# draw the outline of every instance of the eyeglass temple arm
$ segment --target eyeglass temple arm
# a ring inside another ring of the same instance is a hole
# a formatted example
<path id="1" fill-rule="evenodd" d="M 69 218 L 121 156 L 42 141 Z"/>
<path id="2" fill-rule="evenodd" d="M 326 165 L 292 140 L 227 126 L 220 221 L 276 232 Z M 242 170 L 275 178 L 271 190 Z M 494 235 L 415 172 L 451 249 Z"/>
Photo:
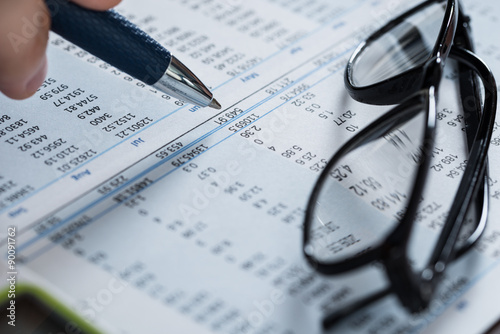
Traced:
<path id="1" fill-rule="evenodd" d="M 462 105 L 465 115 L 466 133 L 469 152 L 472 147 L 477 130 L 479 126 L 479 121 L 481 114 L 481 95 L 477 78 L 473 70 L 462 63 L 458 63 L 460 95 L 462 100 Z M 456 33 L 453 43 L 454 46 L 463 48 L 471 52 L 475 52 L 473 41 L 471 36 L 470 17 L 463 14 L 462 7 L 459 1 L 459 15 Z M 472 99 L 469 98 L 472 91 Z"/>
<path id="2" fill-rule="evenodd" d="M 428 269 L 434 274 L 427 277 L 433 278 L 436 274 L 440 275 L 449 262 L 456 258 L 456 244 L 464 220 L 472 201 L 476 199 L 480 188 L 486 187 L 485 192 L 481 197 L 488 201 L 487 192 L 488 185 L 483 182 L 485 177 L 487 158 L 487 150 L 493 129 L 496 109 L 496 84 L 493 75 L 487 66 L 471 52 L 459 47 L 453 47 L 451 56 L 466 64 L 470 68 L 475 68 L 484 82 L 485 92 L 486 90 L 483 114 L 470 150 L 471 152 L 467 166 L 457 192 L 455 199 L 465 199 L 461 201 L 454 200 L 447 219 L 440 235 L 436 246 L 429 262 Z M 484 208 L 483 204 L 480 208 Z"/>
<path id="3" fill-rule="evenodd" d="M 325 317 L 322 322 L 322 327 L 326 330 L 334 326 L 343 319 L 381 299 L 389 295 L 392 291 L 390 287 L 388 287 L 360 300 L 341 309 L 333 312 Z"/>
<path id="4" fill-rule="evenodd" d="M 479 120 L 481 112 L 481 105 L 480 94 L 476 77 L 471 69 L 460 62 L 458 66 L 459 72 L 459 80 L 460 94 L 465 115 L 467 144 L 470 153 L 479 125 Z M 476 239 L 469 239 L 464 246 L 457 251 L 457 254 L 444 256 L 445 246 L 447 240 L 454 248 L 455 240 L 451 243 L 449 239 L 450 231 L 445 231 L 450 224 L 446 224 L 436 246 L 435 251 L 429 262 L 429 268 L 435 268 L 436 264 L 444 258 L 447 258 L 446 263 L 460 256 L 473 246 L 479 237 L 475 232 L 472 236 Z M 458 46 L 470 51 L 474 51 L 473 43 L 470 32 L 470 18 L 464 14 L 463 7 L 460 1 L 458 1 L 459 13 L 457 29 L 453 43 L 454 48 Z M 482 227 L 486 222 L 484 207 L 485 203 L 487 209 L 488 198 L 486 197 L 488 193 L 482 185 L 478 191 L 476 198 L 475 204 L 478 209 L 478 228 Z M 471 99 L 466 99 L 471 92 L 474 97 Z M 449 249 L 447 253 L 452 253 Z"/>
<path id="5" fill-rule="evenodd" d="M 482 105 L 480 87 L 477 77 L 472 69 L 462 63 L 458 63 L 460 94 L 464 113 L 465 127 L 469 153 L 471 151 L 479 126 L 479 121 L 482 113 L 481 106 Z M 477 195 L 473 204 L 476 208 L 476 214 L 475 218 L 477 225 L 473 233 L 457 251 L 453 260 L 460 257 L 473 247 L 477 242 L 485 229 L 489 205 L 488 166 L 487 159 L 485 163 L 486 166 L 483 175 L 484 181 L 479 187 Z M 459 1 L 460 14 L 454 44 L 472 52 L 474 51 L 474 47 L 470 31 L 470 18 L 464 15 Z M 469 97 L 472 92 L 472 98 Z"/>
<path id="6" fill-rule="evenodd" d="M 473 233 L 471 234 L 460 248 L 456 249 L 456 253 L 454 255 L 449 261 L 453 261 L 459 258 L 468 252 L 471 248 L 475 246 L 479 240 L 485 229 L 488 215 L 489 207 L 489 194 L 488 173 L 486 167 L 485 173 L 483 178 L 484 180 L 483 185 L 479 187 L 475 202 L 477 210 L 476 214 L 477 214 L 476 220 L 477 224 Z"/>
<path id="7" fill-rule="evenodd" d="M 472 69 L 462 63 L 458 63 L 460 95 L 462 102 L 462 107 L 464 112 L 465 128 L 469 153 L 471 151 L 479 126 L 479 121 L 482 113 L 481 106 L 481 96 L 480 87 L 477 77 Z M 456 259 L 464 254 L 476 244 L 485 229 L 489 204 L 488 171 L 486 166 L 484 174 L 484 182 L 479 187 L 477 195 L 473 204 L 476 209 L 475 221 L 477 222 L 477 226 L 472 234 L 456 252 L 455 256 L 452 260 Z M 474 47 L 470 30 L 470 18 L 463 14 L 462 6 L 459 1 L 459 18 L 455 37 L 454 44 L 472 52 L 474 51 Z M 487 167 L 488 163 L 486 160 L 486 165 Z"/>

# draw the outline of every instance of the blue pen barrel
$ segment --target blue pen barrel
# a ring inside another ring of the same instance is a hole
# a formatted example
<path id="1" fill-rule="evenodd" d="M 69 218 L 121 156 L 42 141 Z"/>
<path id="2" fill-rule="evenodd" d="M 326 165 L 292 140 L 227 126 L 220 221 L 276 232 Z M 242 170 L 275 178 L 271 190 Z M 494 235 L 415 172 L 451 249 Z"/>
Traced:
<path id="1" fill-rule="evenodd" d="M 171 54 L 157 42 L 148 35 L 115 11 L 111 10 L 102 12 L 89 10 L 70 2 L 63 0 L 46 0 L 52 19 L 51 30 L 67 40 L 91 53 L 95 56 L 149 85 L 156 83 L 164 74 L 171 60 Z"/>

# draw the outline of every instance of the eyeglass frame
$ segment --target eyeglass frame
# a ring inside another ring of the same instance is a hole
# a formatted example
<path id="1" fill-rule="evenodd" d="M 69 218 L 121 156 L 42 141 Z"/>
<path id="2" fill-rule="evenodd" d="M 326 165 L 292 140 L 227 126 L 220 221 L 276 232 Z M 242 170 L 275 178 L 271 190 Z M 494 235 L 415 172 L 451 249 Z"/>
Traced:
<path id="1" fill-rule="evenodd" d="M 308 262 L 319 272 L 329 275 L 343 273 L 378 260 L 384 265 L 390 286 L 325 318 L 323 322 L 324 327 L 328 327 L 345 316 L 362 308 L 394 292 L 402 304 L 412 313 L 419 312 L 428 306 L 446 266 L 451 262 L 467 252 L 478 240 L 486 225 L 489 199 L 487 165 L 487 151 L 493 130 L 496 108 L 496 85 L 493 75 L 484 62 L 472 53 L 473 48 L 469 30 L 469 18 L 463 15 L 459 1 L 448 0 L 442 24 L 432 54 L 424 63 L 383 81 L 369 86 L 355 87 L 351 81 L 353 65 L 357 57 L 365 47 L 413 14 L 434 3 L 445 2 L 442 0 L 427 0 L 392 20 L 369 37 L 354 52 L 346 67 L 345 82 L 348 93 L 357 101 L 374 104 L 400 104 L 363 129 L 336 152 L 319 177 L 308 202 L 304 224 L 303 251 Z M 460 90 L 464 107 L 464 94 L 474 94 L 473 110 L 469 117 L 473 124 L 477 124 L 477 132 L 474 125 L 466 127 L 470 158 L 443 228 L 428 265 L 419 275 L 413 271 L 406 255 L 406 249 L 420 198 L 427 175 L 431 158 L 429 149 L 425 149 L 418 168 L 408 207 L 403 217 L 394 229 L 380 245 L 357 256 L 341 262 L 324 262 L 316 260 L 307 248 L 310 238 L 310 228 L 314 206 L 324 181 L 340 157 L 394 128 L 394 122 L 401 123 L 411 116 L 412 105 L 426 106 L 427 120 L 423 143 L 432 148 L 436 129 L 436 96 L 438 87 L 443 75 L 444 63 L 448 56 L 459 61 L 459 72 L 467 74 L 471 77 L 460 79 Z M 479 208 L 476 230 L 459 250 L 455 249 L 459 232 L 473 199 Z M 472 75 L 472 71 L 476 72 L 482 80 L 485 92 L 484 107 L 481 113 L 481 99 L 476 77 Z M 395 87 L 405 88 L 398 92 Z M 481 121 L 473 120 L 479 116 Z"/>

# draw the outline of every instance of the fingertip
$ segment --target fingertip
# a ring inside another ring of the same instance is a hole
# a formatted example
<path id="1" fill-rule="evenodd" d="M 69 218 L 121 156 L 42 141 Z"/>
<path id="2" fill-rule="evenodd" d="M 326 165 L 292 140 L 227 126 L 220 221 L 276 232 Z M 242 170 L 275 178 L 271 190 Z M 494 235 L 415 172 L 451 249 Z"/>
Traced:
<path id="1" fill-rule="evenodd" d="M 47 56 L 45 54 L 38 69 L 35 71 L 33 76 L 29 79 L 28 80 L 25 86 L 25 90 L 28 95 L 31 96 L 36 93 L 36 92 L 43 82 L 44 81 L 47 74 L 48 68 Z"/>
<path id="2" fill-rule="evenodd" d="M 114 7 L 119 4 L 122 0 L 70 0 L 73 2 L 78 4 L 83 7 L 95 10 L 107 10 Z"/>
<path id="3" fill-rule="evenodd" d="M 31 96 L 32 95 L 27 94 L 25 90 L 21 87 L 23 86 L 9 85 L 11 86 L 4 87 L 0 87 L 0 91 L 6 96 L 12 99 L 17 100 L 22 100 L 27 98 Z"/>
<path id="4" fill-rule="evenodd" d="M 34 95 L 37 91 L 45 79 L 48 70 L 48 66 L 47 57 L 44 55 L 37 69 L 33 73 L 33 75 L 23 80 L 16 82 L 12 82 L 5 86 L 0 88 L 1 92 L 8 97 L 16 100 L 20 100 L 25 99 Z"/>
<path id="5" fill-rule="evenodd" d="M 45 77 L 47 70 L 47 61 L 45 53 L 48 39 L 50 20 L 44 0 L 37 0 L 32 2 L 21 1 L 12 3 L 0 13 L 0 91 L 10 98 L 17 99 L 24 99 L 34 94 Z"/>

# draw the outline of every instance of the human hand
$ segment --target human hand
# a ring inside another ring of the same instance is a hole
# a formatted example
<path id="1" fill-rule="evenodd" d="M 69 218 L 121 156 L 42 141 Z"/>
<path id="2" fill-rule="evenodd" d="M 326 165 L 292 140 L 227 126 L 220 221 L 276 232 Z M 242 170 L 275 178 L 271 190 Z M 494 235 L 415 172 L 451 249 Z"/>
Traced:
<path id="1" fill-rule="evenodd" d="M 44 80 L 47 72 L 47 61 L 45 53 L 48 39 L 48 32 L 50 28 L 50 17 L 44 0 L 0 0 L 0 91 L 10 98 L 17 99 L 23 99 L 33 95 Z M 96 10 L 106 10 L 118 4 L 122 0 L 71 0 L 83 7 Z"/>

